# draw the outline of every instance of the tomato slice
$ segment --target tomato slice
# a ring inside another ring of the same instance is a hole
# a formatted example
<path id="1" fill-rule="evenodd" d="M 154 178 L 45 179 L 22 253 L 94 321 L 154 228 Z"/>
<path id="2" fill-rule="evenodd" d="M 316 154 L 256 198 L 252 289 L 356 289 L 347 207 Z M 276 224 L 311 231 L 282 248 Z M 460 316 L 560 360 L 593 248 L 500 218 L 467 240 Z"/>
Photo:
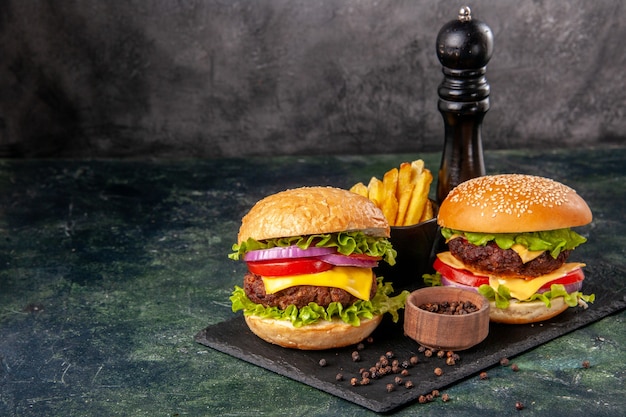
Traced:
<path id="1" fill-rule="evenodd" d="M 476 275 L 469 271 L 454 268 L 446 264 L 437 258 L 433 265 L 434 269 L 447 278 L 460 284 L 473 287 L 478 287 L 484 284 L 489 285 L 489 277 Z"/>
<path id="2" fill-rule="evenodd" d="M 293 259 L 282 259 L 247 262 L 247 265 L 250 272 L 257 275 L 266 276 L 277 276 L 294 275 L 309 274 L 321 272 L 331 269 L 334 266 L 317 258 L 295 258 Z"/>
<path id="3" fill-rule="evenodd" d="M 550 289 L 552 284 L 561 284 L 565 286 L 571 285 L 584 280 L 584 273 L 581 268 L 576 268 L 568 273 L 564 276 L 555 280 L 549 282 L 543 285 L 538 291 L 539 292 Z"/>

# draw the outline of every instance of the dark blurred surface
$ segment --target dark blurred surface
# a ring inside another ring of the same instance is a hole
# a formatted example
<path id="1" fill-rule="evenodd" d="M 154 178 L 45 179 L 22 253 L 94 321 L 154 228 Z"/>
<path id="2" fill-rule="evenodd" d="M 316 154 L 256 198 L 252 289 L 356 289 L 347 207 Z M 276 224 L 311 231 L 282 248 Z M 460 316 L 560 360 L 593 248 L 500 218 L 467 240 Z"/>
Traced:
<path id="1" fill-rule="evenodd" d="M 443 141 L 443 123 L 437 109 L 437 87 L 443 77 L 435 51 L 436 34 L 445 23 L 456 18 L 462 2 L 437 1 L 281 0 L 180 1 L 160 0 L 132 2 L 3 0 L 0 4 L 0 155 L 34 157 L 208 157 L 293 154 L 356 154 L 439 151 Z M 621 0 L 509 2 L 480 0 L 469 2 L 474 18 L 487 22 L 495 36 L 495 50 L 486 72 L 491 88 L 491 108 L 484 121 L 483 137 L 485 149 L 532 147 L 537 149 L 587 146 L 623 142 L 626 126 L 624 94 L 617 93 L 626 85 L 625 6 Z"/>
<path id="2" fill-rule="evenodd" d="M 372 156 L 290 157 L 143 162 L 133 161 L 55 160 L 0 160 L 0 415 L 14 417 L 39 416 L 181 416 L 185 415 L 294 416 L 376 416 L 362 407 L 193 342 L 198 330 L 234 318 L 228 298 L 234 286 L 242 283 L 245 265 L 227 259 L 242 217 L 258 199 L 283 189 L 303 185 L 330 185 L 347 187 L 421 156 L 429 167 L 437 167 L 440 153 Z M 626 408 L 623 392 L 626 343 L 626 312 L 621 311 L 510 359 L 520 370 L 498 365 L 487 369 L 487 380 L 474 375 L 442 390 L 452 397 L 448 403 L 413 404 L 398 411 L 397 416 L 514 415 L 517 400 L 524 404 L 523 416 L 619 416 Z M 554 151 L 488 151 L 485 156 L 488 173 L 517 172 L 548 176 L 572 186 L 589 204 L 595 217 L 591 224 L 576 230 L 588 238 L 588 242 L 575 250 L 570 259 L 587 263 L 585 272 L 590 279 L 611 275 L 600 300 L 624 295 L 626 233 L 623 203 L 626 199 L 626 147 Z M 589 309 L 604 310 L 607 305 L 591 305 Z"/>

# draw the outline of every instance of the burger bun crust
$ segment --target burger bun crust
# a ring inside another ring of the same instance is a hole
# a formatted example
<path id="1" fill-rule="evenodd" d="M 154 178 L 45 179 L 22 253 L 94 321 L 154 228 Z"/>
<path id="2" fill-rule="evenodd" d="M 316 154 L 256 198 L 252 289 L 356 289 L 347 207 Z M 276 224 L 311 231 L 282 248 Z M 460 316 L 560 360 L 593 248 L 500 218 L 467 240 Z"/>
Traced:
<path id="1" fill-rule="evenodd" d="M 296 328 L 289 321 L 264 318 L 250 315 L 245 317 L 245 321 L 252 332 L 265 341 L 282 347 L 303 350 L 322 350 L 343 347 L 359 343 L 373 332 L 382 320 L 382 315 L 375 316 L 371 319 L 362 319 L 359 326 L 353 326 L 340 320 L 326 321 L 320 321 L 316 323 Z"/>
<path id="2" fill-rule="evenodd" d="M 591 222 L 592 214 L 587 204 L 572 188 L 551 179 L 523 174 L 503 174 L 475 178 L 462 183 L 452 190 L 440 206 L 438 217 L 438 224 L 443 227 L 463 231 L 489 233 L 515 233 L 553 230 L 585 225 Z"/>
<path id="3" fill-rule="evenodd" d="M 347 190 L 331 187 L 302 187 L 281 192 L 269 196 L 257 202 L 243 218 L 238 237 L 238 244 L 250 238 L 259 241 L 274 238 L 301 236 L 349 231 L 362 231 L 368 235 L 376 237 L 389 237 L 390 227 L 382 212 L 372 201 L 367 198 Z"/>

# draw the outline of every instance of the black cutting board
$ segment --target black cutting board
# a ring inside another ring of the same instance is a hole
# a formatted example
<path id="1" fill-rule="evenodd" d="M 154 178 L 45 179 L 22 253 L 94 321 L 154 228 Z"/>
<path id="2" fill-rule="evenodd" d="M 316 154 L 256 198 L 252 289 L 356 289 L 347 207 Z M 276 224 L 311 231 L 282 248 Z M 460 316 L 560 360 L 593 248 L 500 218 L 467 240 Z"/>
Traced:
<path id="1" fill-rule="evenodd" d="M 387 316 L 372 336 L 373 342 L 363 342 L 364 348 L 359 351 L 360 361 L 353 361 L 352 352 L 356 350 L 356 346 L 324 351 L 302 351 L 282 348 L 268 343 L 255 336 L 248 328 L 241 313 L 232 319 L 207 327 L 196 334 L 195 340 L 199 343 L 362 406 L 376 412 L 385 413 L 414 402 L 422 395 L 446 387 L 499 363 L 501 358 L 509 358 L 626 308 L 626 290 L 621 279 L 626 271 L 605 265 L 593 270 L 587 268 L 587 278 L 585 282 L 585 293 L 596 293 L 596 300 L 588 309 L 570 308 L 564 313 L 549 321 L 528 325 L 511 325 L 491 324 L 488 337 L 478 345 L 468 350 L 459 352 L 460 360 L 453 366 L 446 365 L 445 360 L 435 356 L 428 358 L 418 351 L 418 344 L 403 334 L 401 322 L 393 324 Z M 380 356 L 390 350 L 400 362 L 407 360 L 413 355 L 417 355 L 420 362 L 409 369 L 410 375 L 402 379 L 412 381 L 414 386 L 411 390 L 399 385 L 393 392 L 387 392 L 386 385 L 394 382 L 394 375 L 372 380 L 369 385 L 352 387 L 350 383 L 351 377 L 359 377 L 359 369 L 372 367 Z M 436 376 L 433 371 L 438 366 L 445 372 L 440 376 Z M 338 373 L 342 373 L 345 378 L 341 381 L 335 380 Z M 320 359 L 326 360 L 326 366 L 320 366 Z"/>

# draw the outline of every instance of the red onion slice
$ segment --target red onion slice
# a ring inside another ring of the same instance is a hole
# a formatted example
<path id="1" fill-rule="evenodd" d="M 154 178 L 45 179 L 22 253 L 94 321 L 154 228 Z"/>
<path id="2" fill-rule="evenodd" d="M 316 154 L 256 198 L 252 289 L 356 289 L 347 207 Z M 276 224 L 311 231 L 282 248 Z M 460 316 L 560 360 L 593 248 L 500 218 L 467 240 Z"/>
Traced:
<path id="1" fill-rule="evenodd" d="M 337 266 L 351 266 L 367 268 L 372 268 L 378 266 L 378 261 L 369 259 L 351 257 L 335 253 L 330 254 L 319 256 L 319 259 L 323 261 L 331 264 Z"/>
<path id="2" fill-rule="evenodd" d="M 479 288 L 468 285 L 461 284 L 451 280 L 442 275 L 441 276 L 441 280 L 442 286 L 449 286 L 471 291 L 476 292 L 479 290 L 477 289 Z"/>
<path id="3" fill-rule="evenodd" d="M 336 252 L 335 248 L 314 247 L 312 246 L 306 249 L 302 249 L 294 244 L 293 246 L 283 247 L 276 247 L 268 249 L 261 249 L 247 252 L 243 258 L 246 261 L 256 261 L 291 258 L 314 257 L 331 254 Z"/>

